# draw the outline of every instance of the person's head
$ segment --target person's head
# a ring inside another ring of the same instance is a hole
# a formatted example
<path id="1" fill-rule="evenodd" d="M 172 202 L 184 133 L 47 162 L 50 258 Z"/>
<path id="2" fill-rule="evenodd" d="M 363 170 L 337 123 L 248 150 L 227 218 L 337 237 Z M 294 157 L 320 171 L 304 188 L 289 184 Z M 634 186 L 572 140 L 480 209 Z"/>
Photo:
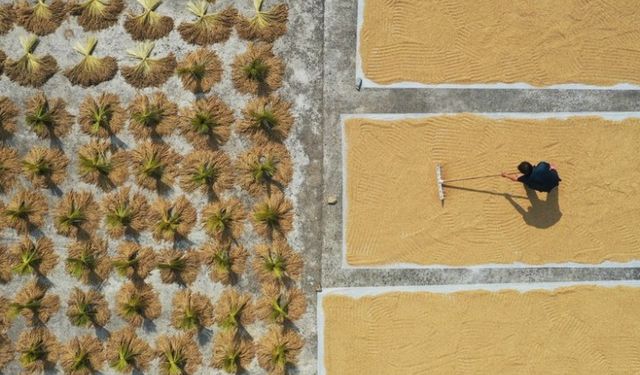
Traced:
<path id="1" fill-rule="evenodd" d="M 524 161 L 520 163 L 517 168 L 523 175 L 527 176 L 531 174 L 533 170 L 533 165 L 527 161 Z"/>

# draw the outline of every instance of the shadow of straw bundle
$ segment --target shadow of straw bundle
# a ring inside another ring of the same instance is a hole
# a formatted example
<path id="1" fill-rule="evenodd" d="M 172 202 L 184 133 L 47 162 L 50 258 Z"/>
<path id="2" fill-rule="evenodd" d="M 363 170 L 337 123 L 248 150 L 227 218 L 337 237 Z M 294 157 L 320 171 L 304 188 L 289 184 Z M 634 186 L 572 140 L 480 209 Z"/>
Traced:
<path id="1" fill-rule="evenodd" d="M 95 85 L 112 79 L 115 75 L 118 69 L 116 59 L 110 56 L 100 58 L 93 56 L 94 51 L 97 43 L 97 39 L 91 36 L 84 45 L 77 43 L 73 48 L 84 57 L 78 64 L 66 70 L 64 74 L 72 84 L 87 87 Z"/>
<path id="2" fill-rule="evenodd" d="M 43 0 L 36 0 L 35 4 L 31 4 L 26 0 L 21 0 L 15 5 L 16 19 L 17 23 L 22 26 L 27 30 L 36 34 L 42 36 L 52 33 L 57 29 L 66 17 L 67 11 L 67 4 L 62 0 L 53 0 L 49 5 Z"/>
<path id="3" fill-rule="evenodd" d="M 165 57 L 155 59 L 149 58 L 155 46 L 153 42 L 144 42 L 137 45 L 135 49 L 128 50 L 127 53 L 139 62 L 135 65 L 122 67 L 122 75 L 127 83 L 136 88 L 155 87 L 159 86 L 165 83 L 173 74 L 177 64 L 175 57 L 172 53 Z"/>
<path id="4" fill-rule="evenodd" d="M 192 44 L 203 46 L 226 41 L 230 37 L 232 29 L 236 19 L 237 12 L 234 8 L 230 7 L 214 13 L 209 13 L 209 3 L 204 0 L 196 0 L 188 2 L 187 9 L 198 18 L 192 22 L 184 22 L 179 25 L 178 30 L 185 41 Z"/>
<path id="5" fill-rule="evenodd" d="M 40 56 L 35 55 L 34 51 L 39 42 L 38 38 L 34 35 L 22 38 L 20 40 L 24 53 L 18 60 L 7 59 L 5 63 L 5 71 L 8 77 L 13 81 L 23 86 L 40 87 L 45 83 L 57 72 L 58 68 L 56 60 L 50 55 Z"/>
<path id="6" fill-rule="evenodd" d="M 174 26 L 173 18 L 156 13 L 157 8 L 162 4 L 162 0 L 136 0 L 143 8 L 142 13 L 128 15 L 124 25 L 125 30 L 131 35 L 133 40 L 154 40 L 164 37 L 170 33 Z"/>
<path id="7" fill-rule="evenodd" d="M 104 29 L 117 24 L 119 14 L 124 10 L 124 0 L 76 0 L 76 2 L 69 5 L 71 14 L 77 17 L 77 21 L 84 31 L 95 31 Z"/>
<path id="8" fill-rule="evenodd" d="M 244 39 L 251 40 L 260 40 L 268 42 L 272 42 L 283 35 L 287 32 L 288 11 L 288 7 L 284 2 L 274 6 L 267 10 L 263 10 L 263 6 L 264 0 L 254 0 L 254 5 L 255 15 L 250 18 L 239 15 L 236 27 L 239 36 Z"/>

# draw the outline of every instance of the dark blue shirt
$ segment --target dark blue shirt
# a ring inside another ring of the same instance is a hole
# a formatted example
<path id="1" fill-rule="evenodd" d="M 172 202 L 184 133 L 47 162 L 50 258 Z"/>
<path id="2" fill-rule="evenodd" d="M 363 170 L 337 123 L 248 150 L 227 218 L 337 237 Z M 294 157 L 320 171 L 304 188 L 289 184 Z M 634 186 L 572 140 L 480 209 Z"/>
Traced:
<path id="1" fill-rule="evenodd" d="M 561 180 L 556 170 L 552 170 L 550 164 L 546 162 L 541 162 L 534 166 L 532 172 L 527 176 L 523 175 L 517 179 L 530 188 L 542 192 L 549 192 L 553 189 L 558 186 Z"/>

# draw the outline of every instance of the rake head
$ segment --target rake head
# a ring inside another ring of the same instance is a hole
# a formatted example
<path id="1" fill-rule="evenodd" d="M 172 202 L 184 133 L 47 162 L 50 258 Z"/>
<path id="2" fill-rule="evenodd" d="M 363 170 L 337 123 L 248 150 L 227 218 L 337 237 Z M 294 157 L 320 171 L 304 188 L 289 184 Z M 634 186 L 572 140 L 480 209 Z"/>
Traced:
<path id="1" fill-rule="evenodd" d="M 441 202 L 444 203 L 445 198 L 443 182 L 444 184 L 444 181 L 442 171 L 442 167 L 440 164 L 436 164 L 436 179 L 438 190 L 438 195 Z"/>

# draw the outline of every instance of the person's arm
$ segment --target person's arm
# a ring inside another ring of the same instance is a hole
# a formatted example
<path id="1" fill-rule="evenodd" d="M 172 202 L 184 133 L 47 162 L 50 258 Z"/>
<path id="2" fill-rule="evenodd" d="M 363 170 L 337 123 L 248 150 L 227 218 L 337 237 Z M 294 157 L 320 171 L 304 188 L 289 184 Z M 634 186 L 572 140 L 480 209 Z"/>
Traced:
<path id="1" fill-rule="evenodd" d="M 501 176 L 510 180 L 514 182 L 519 182 L 519 180 L 518 180 L 522 175 L 523 174 L 502 172 L 501 175 Z"/>

